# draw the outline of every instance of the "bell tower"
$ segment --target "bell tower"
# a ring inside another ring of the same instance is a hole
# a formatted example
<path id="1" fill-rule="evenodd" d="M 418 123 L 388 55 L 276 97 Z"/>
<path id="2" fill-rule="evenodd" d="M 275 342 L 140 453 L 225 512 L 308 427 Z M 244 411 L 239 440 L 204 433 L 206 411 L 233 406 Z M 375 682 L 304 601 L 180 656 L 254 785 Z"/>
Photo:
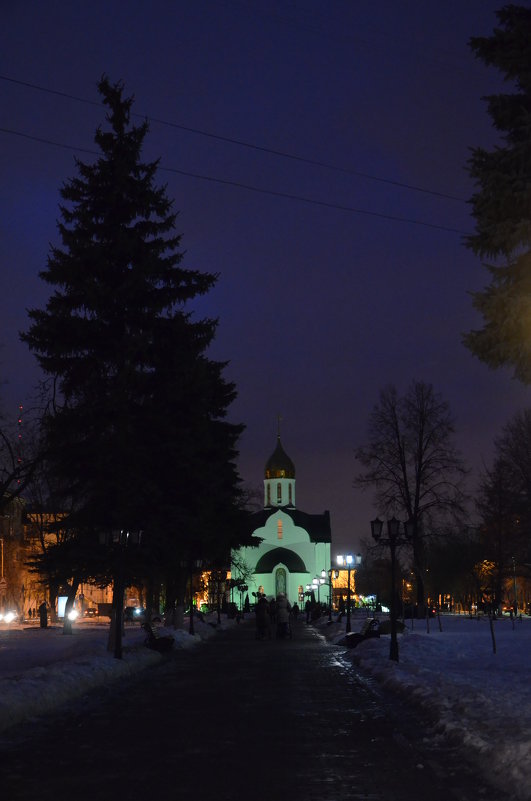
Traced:
<path id="1" fill-rule="evenodd" d="M 295 465 L 282 447 L 279 430 L 277 437 L 277 442 L 275 450 L 268 460 L 265 466 L 264 491 L 264 508 L 282 507 L 295 508 Z"/>

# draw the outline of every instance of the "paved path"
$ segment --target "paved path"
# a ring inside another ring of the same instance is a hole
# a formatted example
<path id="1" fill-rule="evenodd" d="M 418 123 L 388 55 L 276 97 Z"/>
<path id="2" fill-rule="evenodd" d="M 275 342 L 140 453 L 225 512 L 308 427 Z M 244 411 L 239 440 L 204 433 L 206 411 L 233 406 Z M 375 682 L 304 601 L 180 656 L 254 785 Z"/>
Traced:
<path id="1" fill-rule="evenodd" d="M 9 745 L 4 737 L 0 745 L 0 784 L 5 801 L 49 801 L 68 797 L 80 801 L 115 799 L 225 801 L 351 801 L 355 799 L 446 801 L 503 801 L 501 792 L 488 790 L 462 762 L 457 749 L 426 748 L 417 722 L 403 707 L 358 675 L 341 649 L 328 644 L 313 629 L 300 622 L 294 628 L 292 640 L 256 640 L 251 622 L 219 634 L 197 649 L 177 653 L 166 665 L 146 671 L 139 680 L 120 689 L 103 689 L 65 714 L 16 730 Z"/>

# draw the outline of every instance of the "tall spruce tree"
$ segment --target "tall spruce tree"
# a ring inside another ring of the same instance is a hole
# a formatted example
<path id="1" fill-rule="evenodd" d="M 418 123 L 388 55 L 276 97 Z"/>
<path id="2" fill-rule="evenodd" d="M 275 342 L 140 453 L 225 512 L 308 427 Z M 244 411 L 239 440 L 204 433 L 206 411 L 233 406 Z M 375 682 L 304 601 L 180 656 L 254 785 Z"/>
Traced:
<path id="1" fill-rule="evenodd" d="M 486 261 L 485 266 L 490 275 L 490 283 L 484 290 L 473 294 L 473 304 L 483 318 L 483 328 L 469 332 L 464 338 L 465 345 L 479 358 L 493 368 L 507 366 L 513 369 L 515 377 L 527 384 L 531 382 L 531 184 L 529 179 L 531 172 L 531 8 L 509 4 L 496 13 L 500 24 L 491 37 L 475 37 L 470 40 L 470 45 L 476 56 L 486 64 L 498 68 L 506 81 L 515 87 L 515 92 L 492 95 L 486 98 L 494 127 L 501 134 L 502 142 L 489 151 L 480 147 L 473 149 L 469 164 L 469 171 L 478 188 L 471 201 L 477 232 L 466 240 L 467 246 L 478 256 Z"/>
<path id="2" fill-rule="evenodd" d="M 98 128 L 94 137 L 101 154 L 91 165 L 77 160 L 77 176 L 62 185 L 59 228 L 62 247 L 52 247 L 42 279 L 54 289 L 44 310 L 30 310 L 31 326 L 22 336 L 55 388 L 45 420 L 46 458 L 70 510 L 60 525 L 75 531 L 79 540 L 99 530 L 144 529 L 157 543 L 151 558 L 163 561 L 191 547 L 190 538 L 212 540 L 212 516 L 231 517 L 238 504 L 239 478 L 235 464 L 236 444 L 243 427 L 225 422 L 226 410 L 235 397 L 235 387 L 222 377 L 224 365 L 208 359 L 206 352 L 215 334 L 216 320 L 194 320 L 188 303 L 214 286 L 217 275 L 183 268 L 179 236 L 175 232 L 176 215 L 164 188 L 154 185 L 158 162 L 142 163 L 140 154 L 149 124 L 130 125 L 131 98 L 123 97 L 123 86 L 102 78 L 97 87 L 108 110 L 109 129 Z M 199 510 L 211 529 L 198 527 Z"/>

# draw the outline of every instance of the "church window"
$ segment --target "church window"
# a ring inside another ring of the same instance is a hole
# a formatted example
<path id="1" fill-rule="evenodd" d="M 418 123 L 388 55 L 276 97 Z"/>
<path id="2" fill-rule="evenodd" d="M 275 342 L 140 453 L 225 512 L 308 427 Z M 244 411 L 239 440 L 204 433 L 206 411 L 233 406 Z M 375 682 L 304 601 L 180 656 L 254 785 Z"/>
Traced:
<path id="1" fill-rule="evenodd" d="M 282 486 L 280 482 L 277 485 L 277 503 L 281 503 L 282 499 Z"/>
<path id="2" fill-rule="evenodd" d="M 292 504 L 292 485 L 290 482 L 289 487 L 289 503 Z"/>
<path id="3" fill-rule="evenodd" d="M 279 519 L 277 522 L 277 537 L 280 541 L 281 540 L 283 536 L 283 529 L 282 520 Z"/>
<path id="4" fill-rule="evenodd" d="M 266 505 L 269 506 L 271 505 L 271 488 L 269 483 L 267 486 L 266 501 Z"/>

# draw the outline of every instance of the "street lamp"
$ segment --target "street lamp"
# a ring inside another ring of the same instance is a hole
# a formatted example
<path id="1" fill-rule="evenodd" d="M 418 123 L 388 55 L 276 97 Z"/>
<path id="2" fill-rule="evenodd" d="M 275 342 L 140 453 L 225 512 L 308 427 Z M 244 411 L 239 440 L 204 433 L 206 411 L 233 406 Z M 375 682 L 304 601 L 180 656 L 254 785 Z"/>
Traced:
<path id="1" fill-rule="evenodd" d="M 400 536 L 400 521 L 393 516 L 391 520 L 387 521 L 387 538 L 382 538 L 383 522 L 377 518 L 371 522 L 371 532 L 373 538 L 377 544 L 389 545 L 391 557 L 391 595 L 390 612 L 391 630 L 390 659 L 399 662 L 399 656 L 396 623 L 396 579 L 395 575 L 396 553 L 396 548 L 406 542 L 412 522 L 410 521 L 404 525 L 405 538 Z"/>
<path id="2" fill-rule="evenodd" d="M 218 569 L 214 569 L 211 574 L 211 580 L 213 581 L 217 614 L 217 621 L 219 625 L 221 622 L 221 611 L 220 606 L 221 592 L 221 588 L 224 582 L 226 582 L 227 572 L 226 570 Z"/>
<path id="3" fill-rule="evenodd" d="M 308 583 L 306 586 L 305 596 L 307 600 L 306 599 L 305 605 L 306 619 L 306 623 L 309 624 L 310 622 L 312 606 L 312 585 Z"/>
<path id="4" fill-rule="evenodd" d="M 195 559 L 197 560 L 190 559 L 189 565 L 190 573 L 190 599 L 189 622 L 189 635 L 195 635 L 194 622 L 194 609 L 193 598 L 194 600 L 193 584 L 194 568 L 199 569 L 201 568 L 203 563 L 201 559 Z"/>
<path id="5" fill-rule="evenodd" d="M 332 621 L 332 577 L 333 571 L 331 567 L 328 571 L 322 570 L 321 573 L 324 579 L 328 575 L 329 593 L 329 612 L 328 619 L 330 624 Z"/>
<path id="6" fill-rule="evenodd" d="M 516 560 L 514 556 L 512 557 L 513 571 L 513 579 L 514 601 L 514 615 L 516 618 L 518 611 L 517 593 L 516 572 Z"/>
<path id="7" fill-rule="evenodd" d="M 354 555 L 349 553 L 345 555 L 337 555 L 336 560 L 339 567 L 347 568 L 347 574 L 348 578 L 347 583 L 347 608 L 346 633 L 351 633 L 351 584 L 350 580 L 351 570 L 361 564 L 362 559 L 361 554 Z"/>

